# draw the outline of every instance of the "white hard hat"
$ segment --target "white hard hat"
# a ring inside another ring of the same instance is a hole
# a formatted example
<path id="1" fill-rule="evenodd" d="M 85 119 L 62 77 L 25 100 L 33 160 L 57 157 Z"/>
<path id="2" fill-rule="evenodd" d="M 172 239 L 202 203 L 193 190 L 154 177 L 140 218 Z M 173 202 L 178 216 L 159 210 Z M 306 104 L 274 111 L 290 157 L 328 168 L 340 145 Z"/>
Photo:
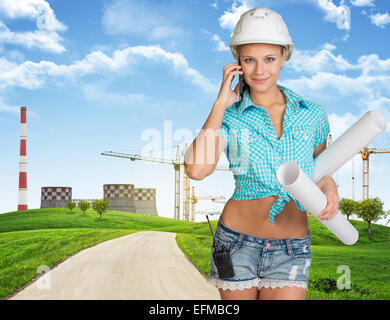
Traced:
<path id="1" fill-rule="evenodd" d="M 276 12 L 270 9 L 262 7 L 258 7 L 250 10 L 242 14 L 235 27 L 234 33 L 231 37 L 229 46 L 235 59 L 239 60 L 236 49 L 238 45 L 253 43 L 263 43 L 276 44 L 284 46 L 287 48 L 286 57 L 286 61 L 290 59 L 292 51 L 294 46 L 286 25 L 281 16 Z"/>

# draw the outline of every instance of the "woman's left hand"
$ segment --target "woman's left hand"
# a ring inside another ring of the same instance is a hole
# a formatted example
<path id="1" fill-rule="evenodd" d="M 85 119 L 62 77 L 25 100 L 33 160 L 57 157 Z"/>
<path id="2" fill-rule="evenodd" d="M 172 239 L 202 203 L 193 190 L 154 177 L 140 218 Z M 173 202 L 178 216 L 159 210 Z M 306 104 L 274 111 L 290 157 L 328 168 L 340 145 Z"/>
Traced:
<path id="1" fill-rule="evenodd" d="M 331 176 L 326 176 L 316 183 L 316 184 L 324 194 L 327 200 L 327 205 L 320 213 L 316 218 L 323 220 L 323 219 L 328 221 L 332 219 L 337 215 L 338 211 L 338 207 L 339 197 L 337 188 L 337 184 Z"/>

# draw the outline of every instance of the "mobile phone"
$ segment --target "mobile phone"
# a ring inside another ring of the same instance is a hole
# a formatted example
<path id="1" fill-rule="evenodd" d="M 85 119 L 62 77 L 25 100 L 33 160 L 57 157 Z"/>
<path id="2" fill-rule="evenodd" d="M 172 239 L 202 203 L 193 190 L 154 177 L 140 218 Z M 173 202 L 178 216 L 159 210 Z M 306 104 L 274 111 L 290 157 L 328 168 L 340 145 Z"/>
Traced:
<path id="1" fill-rule="evenodd" d="M 239 99 L 242 100 L 243 96 L 244 87 L 243 82 L 243 75 L 239 75 Z M 238 59 L 238 63 L 241 67 L 240 59 Z"/>

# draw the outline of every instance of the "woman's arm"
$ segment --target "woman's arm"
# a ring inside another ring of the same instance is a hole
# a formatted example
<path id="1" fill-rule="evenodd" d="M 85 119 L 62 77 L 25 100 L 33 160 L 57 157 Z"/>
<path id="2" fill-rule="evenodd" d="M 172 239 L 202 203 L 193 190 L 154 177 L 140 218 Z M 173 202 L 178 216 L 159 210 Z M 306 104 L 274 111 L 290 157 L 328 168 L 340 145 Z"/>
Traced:
<path id="1" fill-rule="evenodd" d="M 198 135 L 192 143 L 185 154 L 184 163 L 187 175 L 192 179 L 197 180 L 201 180 L 214 172 L 220 156 L 226 145 L 225 139 L 221 136 L 219 132 L 224 114 L 226 108 L 216 101 L 206 121 Z"/>
<path id="2" fill-rule="evenodd" d="M 235 75 L 243 73 L 238 63 L 230 63 L 223 68 L 223 78 L 218 96 L 206 121 L 199 133 L 186 152 L 184 159 L 184 164 L 187 175 L 192 179 L 197 180 L 201 180 L 214 172 L 221 153 L 226 146 L 226 142 L 219 132 L 226 108 L 233 104 L 237 97 L 239 90 L 239 84 L 237 84 L 234 90 L 231 89 L 231 85 Z"/>
<path id="3" fill-rule="evenodd" d="M 335 217 L 338 212 L 338 207 L 339 197 L 338 193 L 337 184 L 331 176 L 325 176 L 316 184 L 325 195 L 327 199 L 327 205 L 316 218 L 320 219 L 330 220 Z"/>
<path id="4" fill-rule="evenodd" d="M 325 195 L 327 199 L 327 205 L 321 212 L 317 217 L 317 218 L 321 219 L 330 220 L 337 214 L 338 210 L 339 195 L 338 194 L 337 184 L 331 176 L 325 176 L 319 180 L 316 184 Z M 320 145 L 316 146 L 314 149 L 313 158 L 317 157 L 318 155 L 326 149 L 326 140 Z"/>

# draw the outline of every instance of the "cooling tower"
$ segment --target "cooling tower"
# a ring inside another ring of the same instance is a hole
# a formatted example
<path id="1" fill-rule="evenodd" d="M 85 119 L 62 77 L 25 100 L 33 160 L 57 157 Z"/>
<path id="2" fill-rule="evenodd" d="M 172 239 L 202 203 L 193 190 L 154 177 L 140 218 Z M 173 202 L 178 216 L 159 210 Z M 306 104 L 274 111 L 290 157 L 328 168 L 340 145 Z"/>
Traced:
<path id="1" fill-rule="evenodd" d="M 109 203 L 109 210 L 115 210 L 120 211 L 131 212 L 135 213 L 134 199 L 133 195 L 134 185 L 132 184 L 104 184 L 103 189 L 104 199 L 107 199 Z"/>
<path id="2" fill-rule="evenodd" d="M 42 187 L 41 190 L 41 208 L 66 208 L 67 203 L 68 201 L 72 201 L 72 188 L 70 187 Z"/>
<path id="3" fill-rule="evenodd" d="M 156 203 L 156 189 L 154 188 L 134 188 L 134 198 L 135 212 L 150 215 L 158 216 L 157 212 Z"/>

